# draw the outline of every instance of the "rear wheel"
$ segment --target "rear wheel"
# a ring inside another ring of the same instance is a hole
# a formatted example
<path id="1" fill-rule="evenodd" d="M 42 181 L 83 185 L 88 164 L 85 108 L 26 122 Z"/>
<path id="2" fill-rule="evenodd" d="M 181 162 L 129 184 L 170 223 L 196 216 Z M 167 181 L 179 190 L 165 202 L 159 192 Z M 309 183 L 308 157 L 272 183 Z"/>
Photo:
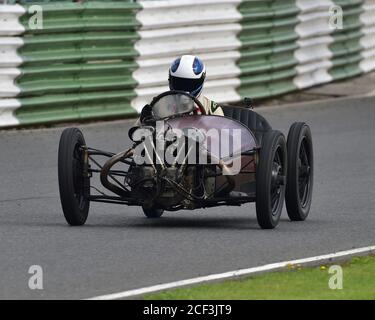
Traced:
<path id="1" fill-rule="evenodd" d="M 143 207 L 143 211 L 146 217 L 152 219 L 159 218 L 163 215 L 164 211 L 163 209 L 149 208 L 147 209 Z"/>
<path id="2" fill-rule="evenodd" d="M 286 205 L 289 218 L 293 221 L 302 221 L 306 219 L 309 213 L 311 205 L 313 184 L 313 147 L 311 133 L 309 126 L 304 123 L 294 123 L 289 130 L 287 145 L 288 155 L 288 171 L 286 191 Z"/>
<path id="3" fill-rule="evenodd" d="M 271 131 L 264 134 L 263 143 L 260 151 L 259 164 L 256 170 L 256 210 L 258 223 L 262 229 L 272 229 L 276 227 L 279 222 L 283 206 L 285 191 L 285 184 L 287 164 L 287 160 L 286 143 L 284 135 L 278 131 Z"/>
<path id="4" fill-rule="evenodd" d="M 84 177 L 84 161 L 82 147 L 85 147 L 85 141 L 82 132 L 76 128 L 68 128 L 63 131 L 60 140 L 58 155 L 58 173 L 60 197 L 62 207 L 65 218 L 68 223 L 73 226 L 79 226 L 84 224 L 87 220 L 89 209 L 90 182 L 89 177 Z"/>

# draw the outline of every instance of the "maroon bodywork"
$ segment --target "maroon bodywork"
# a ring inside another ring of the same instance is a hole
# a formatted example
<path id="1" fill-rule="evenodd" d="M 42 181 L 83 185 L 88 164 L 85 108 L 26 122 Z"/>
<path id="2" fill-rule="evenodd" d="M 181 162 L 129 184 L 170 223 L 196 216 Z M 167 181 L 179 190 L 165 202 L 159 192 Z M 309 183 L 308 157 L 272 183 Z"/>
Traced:
<path id="1" fill-rule="evenodd" d="M 166 120 L 172 129 L 196 128 L 207 132 L 211 129 L 221 130 L 225 130 L 229 133 L 230 139 L 228 140 L 232 143 L 233 139 L 234 129 L 241 133 L 241 143 L 237 144 L 231 144 L 229 148 L 234 155 L 241 155 L 241 171 L 232 177 L 235 182 L 235 187 L 233 191 L 245 193 L 249 196 L 255 195 L 255 175 L 257 152 L 259 145 L 254 136 L 254 135 L 246 126 L 239 122 L 232 119 L 221 116 L 209 115 L 189 115 L 191 116 L 179 117 Z M 216 147 L 220 145 L 220 141 L 215 141 L 218 137 L 210 136 L 210 143 L 203 141 L 207 151 L 216 158 L 223 159 L 220 148 Z M 220 189 L 221 186 L 227 182 L 225 176 L 218 176 L 216 179 L 216 189 Z"/>

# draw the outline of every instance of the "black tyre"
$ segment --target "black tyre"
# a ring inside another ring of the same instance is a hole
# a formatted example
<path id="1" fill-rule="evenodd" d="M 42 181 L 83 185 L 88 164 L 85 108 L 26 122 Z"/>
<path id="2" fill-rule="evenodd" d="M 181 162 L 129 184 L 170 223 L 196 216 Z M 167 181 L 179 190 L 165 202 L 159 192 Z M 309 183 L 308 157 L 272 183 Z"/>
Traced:
<path id="1" fill-rule="evenodd" d="M 143 211 L 146 217 L 152 219 L 159 218 L 163 215 L 164 211 L 163 209 L 149 208 L 147 209 L 143 207 Z"/>
<path id="2" fill-rule="evenodd" d="M 313 162 L 313 146 L 310 128 L 306 123 L 294 123 L 291 127 L 289 131 L 287 143 L 288 157 L 288 172 L 286 190 L 286 207 L 289 218 L 293 221 L 302 221 L 306 219 L 309 213 L 311 205 L 313 185 L 313 173 L 314 169 Z"/>
<path id="3" fill-rule="evenodd" d="M 62 207 L 65 218 L 68 223 L 73 226 L 78 226 L 82 225 L 86 222 L 89 210 L 90 179 L 83 176 L 84 168 L 84 162 L 82 148 L 86 144 L 82 132 L 76 128 L 68 128 L 63 131 L 60 140 L 58 155 L 58 173 L 60 197 Z"/>
<path id="4" fill-rule="evenodd" d="M 287 164 L 287 154 L 285 137 L 280 131 L 268 131 L 263 138 L 263 143 L 260 152 L 259 163 L 256 172 L 256 210 L 258 223 L 262 229 L 273 229 L 278 225 L 280 218 L 283 206 L 285 194 L 285 188 Z"/>

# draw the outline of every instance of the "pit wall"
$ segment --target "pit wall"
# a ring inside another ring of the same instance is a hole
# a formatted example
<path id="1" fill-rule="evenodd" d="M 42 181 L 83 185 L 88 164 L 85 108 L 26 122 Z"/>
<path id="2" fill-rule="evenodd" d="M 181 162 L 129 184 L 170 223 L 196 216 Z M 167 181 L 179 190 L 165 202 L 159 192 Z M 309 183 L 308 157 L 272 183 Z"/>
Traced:
<path id="1" fill-rule="evenodd" d="M 207 68 L 205 95 L 219 102 L 237 102 L 247 96 L 257 99 L 272 97 L 322 84 L 357 76 L 375 70 L 375 0 L 191 0 L 105 1 L 16 1 L 8 0 L 6 4 L 0 4 L 0 127 L 46 124 L 56 122 L 89 119 L 120 118 L 134 116 L 154 96 L 167 89 L 168 68 L 171 61 L 181 54 L 193 54 L 203 58 Z M 330 28 L 330 12 L 336 4 L 343 9 L 343 29 Z M 34 5 L 42 6 L 43 29 L 35 29 L 36 15 Z"/>

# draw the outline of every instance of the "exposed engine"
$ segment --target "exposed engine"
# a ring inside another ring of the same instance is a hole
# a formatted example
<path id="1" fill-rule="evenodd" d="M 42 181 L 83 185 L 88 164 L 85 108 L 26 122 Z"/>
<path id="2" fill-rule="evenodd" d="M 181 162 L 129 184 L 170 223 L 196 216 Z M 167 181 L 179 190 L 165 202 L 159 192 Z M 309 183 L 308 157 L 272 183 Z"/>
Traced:
<path id="1" fill-rule="evenodd" d="M 181 167 L 174 166 L 162 169 L 156 176 L 154 167 L 150 165 L 148 166 L 137 166 L 130 168 L 126 183 L 131 187 L 133 194 L 144 201 L 145 206 L 155 206 L 163 208 L 181 206 L 188 209 L 195 208 L 191 197 L 200 198 L 206 198 L 213 195 L 215 191 L 215 177 L 205 177 L 211 170 L 211 176 L 213 171 L 209 167 L 203 168 L 196 166 L 190 166 L 186 167 L 183 174 L 181 174 Z"/>

